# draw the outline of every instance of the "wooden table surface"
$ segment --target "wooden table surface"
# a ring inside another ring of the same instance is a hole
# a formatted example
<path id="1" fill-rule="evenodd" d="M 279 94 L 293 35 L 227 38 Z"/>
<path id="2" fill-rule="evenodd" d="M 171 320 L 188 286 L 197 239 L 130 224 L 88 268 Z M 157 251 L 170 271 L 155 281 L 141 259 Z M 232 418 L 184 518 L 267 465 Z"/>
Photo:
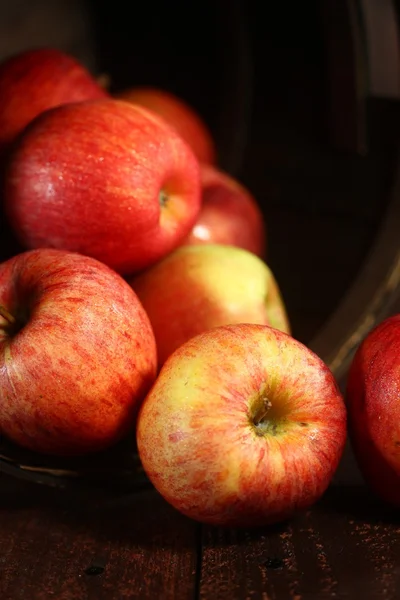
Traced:
<path id="1" fill-rule="evenodd" d="M 200 525 L 180 515 L 151 489 L 106 502 L 93 498 L 74 502 L 60 491 L 2 476 L 0 502 L 0 597 L 4 600 L 84 600 L 156 599 L 191 600 L 195 598 L 227 600 L 261 598 L 265 600 L 322 600 L 326 598 L 396 600 L 400 583 L 400 521 L 398 516 L 381 507 L 361 485 L 334 485 L 313 509 L 280 526 L 250 530 L 221 529 Z"/>

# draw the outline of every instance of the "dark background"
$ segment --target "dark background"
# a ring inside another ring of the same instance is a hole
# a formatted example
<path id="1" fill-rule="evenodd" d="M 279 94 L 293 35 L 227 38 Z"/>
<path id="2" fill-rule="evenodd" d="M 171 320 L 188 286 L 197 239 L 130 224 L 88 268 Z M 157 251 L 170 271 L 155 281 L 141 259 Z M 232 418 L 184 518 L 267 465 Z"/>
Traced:
<path id="1" fill-rule="evenodd" d="M 372 144 L 360 154 L 356 141 L 336 143 L 331 134 L 344 115 L 351 131 L 358 116 L 353 105 L 352 74 L 345 74 L 353 59 L 350 53 L 340 58 L 351 34 L 342 15 L 346 2 L 251 2 L 205 0 L 200 3 L 177 2 L 133 3 L 129 17 L 123 0 L 114 0 L 112 12 L 108 1 L 100 0 L 93 4 L 98 68 L 111 74 L 113 90 L 135 84 L 165 87 L 185 99 L 196 108 L 209 125 L 218 143 L 221 166 L 235 175 L 252 191 L 263 209 L 268 233 L 268 262 L 277 276 L 292 321 L 294 336 L 308 343 L 340 302 L 360 267 L 379 227 L 392 179 L 394 154 L 392 145 Z M 341 87 L 333 78 L 339 73 L 344 88 L 342 105 L 332 111 L 332 86 Z M 332 51 L 334 55 L 336 73 L 332 69 Z"/>

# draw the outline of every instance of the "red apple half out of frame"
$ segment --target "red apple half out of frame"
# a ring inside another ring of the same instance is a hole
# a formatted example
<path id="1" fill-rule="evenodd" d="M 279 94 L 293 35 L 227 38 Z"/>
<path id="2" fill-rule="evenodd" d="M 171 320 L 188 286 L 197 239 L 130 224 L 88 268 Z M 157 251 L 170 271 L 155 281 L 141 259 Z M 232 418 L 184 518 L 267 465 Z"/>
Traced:
<path id="1" fill-rule="evenodd" d="M 379 498 L 396 507 L 400 507 L 400 314 L 386 319 L 368 333 L 358 348 L 350 367 L 346 392 L 349 426 L 349 436 L 358 464 L 366 482 Z"/>

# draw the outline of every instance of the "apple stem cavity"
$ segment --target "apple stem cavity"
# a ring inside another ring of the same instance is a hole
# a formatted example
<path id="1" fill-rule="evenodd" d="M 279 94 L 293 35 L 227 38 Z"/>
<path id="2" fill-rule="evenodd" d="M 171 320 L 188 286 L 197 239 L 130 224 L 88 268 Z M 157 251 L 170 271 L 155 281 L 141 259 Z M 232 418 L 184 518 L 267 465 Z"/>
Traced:
<path id="1" fill-rule="evenodd" d="M 256 435 L 262 437 L 268 434 L 277 435 L 278 431 L 278 424 L 276 420 L 276 415 L 271 415 L 272 403 L 264 393 L 263 393 L 257 398 L 255 411 L 253 413 L 251 419 Z"/>
<path id="2" fill-rule="evenodd" d="M 271 402 L 266 396 L 262 396 L 260 406 L 256 412 L 255 417 L 254 415 L 253 421 L 255 426 L 258 426 L 264 421 L 272 406 Z"/>
<path id="3" fill-rule="evenodd" d="M 0 316 L 1 316 L 11 325 L 15 325 L 16 323 L 16 318 L 2 305 L 0 305 Z"/>
<path id="4" fill-rule="evenodd" d="M 159 193 L 159 203 L 161 207 L 165 207 L 167 203 L 168 199 L 168 194 L 163 190 L 162 189 Z"/>

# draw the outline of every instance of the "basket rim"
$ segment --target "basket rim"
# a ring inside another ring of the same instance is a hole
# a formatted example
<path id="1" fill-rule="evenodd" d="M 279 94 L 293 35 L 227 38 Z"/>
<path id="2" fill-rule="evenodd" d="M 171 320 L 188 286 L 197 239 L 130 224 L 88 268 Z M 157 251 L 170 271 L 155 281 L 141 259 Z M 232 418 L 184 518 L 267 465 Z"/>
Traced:
<path id="1" fill-rule="evenodd" d="M 400 148 L 397 148 L 393 182 L 389 195 L 389 200 L 373 241 L 353 282 L 336 308 L 308 345 L 318 355 L 323 359 L 339 381 L 344 379 L 356 351 L 361 341 L 377 324 L 390 315 L 400 295 L 400 246 L 399 242 L 400 220 Z"/>

